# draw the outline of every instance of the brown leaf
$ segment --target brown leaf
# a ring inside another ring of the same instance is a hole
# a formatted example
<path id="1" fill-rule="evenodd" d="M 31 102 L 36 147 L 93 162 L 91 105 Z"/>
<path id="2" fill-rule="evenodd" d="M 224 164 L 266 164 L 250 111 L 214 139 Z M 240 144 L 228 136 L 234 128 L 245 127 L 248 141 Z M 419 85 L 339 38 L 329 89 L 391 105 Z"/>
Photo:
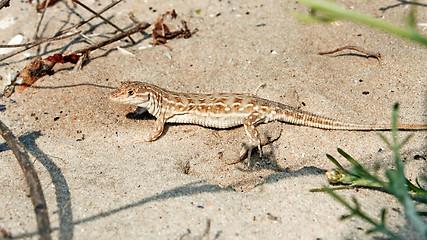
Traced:
<path id="1" fill-rule="evenodd" d="M 178 16 L 174 9 L 173 11 L 168 11 L 160 16 L 154 24 L 153 34 L 152 35 L 155 41 L 154 45 L 160 45 L 165 44 L 168 40 L 176 38 L 189 38 L 192 34 L 190 30 L 188 29 L 186 21 L 182 20 L 177 24 L 172 23 L 178 18 Z M 172 25 L 176 25 L 174 29 L 178 29 L 171 32 Z M 168 22 L 167 24 L 164 22 Z"/>
<path id="2" fill-rule="evenodd" d="M 47 1 L 48 0 L 45 0 L 37 6 L 37 11 L 40 11 L 45 8 Z M 48 7 L 53 5 L 59 0 L 50 0 L 48 4 Z"/>
<path id="3" fill-rule="evenodd" d="M 18 93 L 23 91 L 29 86 L 33 84 L 40 78 L 44 76 L 53 74 L 52 68 L 54 67 L 56 63 L 65 63 L 69 62 L 75 64 L 81 56 L 74 54 L 63 56 L 62 54 L 58 53 L 43 59 L 40 56 L 31 61 L 17 76 L 10 87 L 10 88 L 5 91 L 5 96 L 8 97 L 12 94 L 15 88 Z"/>

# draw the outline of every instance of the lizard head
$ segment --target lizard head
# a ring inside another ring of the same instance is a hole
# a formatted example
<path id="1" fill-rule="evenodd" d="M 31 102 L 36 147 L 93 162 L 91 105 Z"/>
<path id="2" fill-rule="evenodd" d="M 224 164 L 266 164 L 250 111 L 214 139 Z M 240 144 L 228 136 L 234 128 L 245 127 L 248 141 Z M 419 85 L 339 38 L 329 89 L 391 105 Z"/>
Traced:
<path id="1" fill-rule="evenodd" d="M 114 101 L 126 104 L 134 105 L 146 108 L 148 107 L 150 99 L 152 95 L 152 88 L 150 84 L 141 82 L 122 82 L 120 86 L 109 95 L 109 99 Z"/>

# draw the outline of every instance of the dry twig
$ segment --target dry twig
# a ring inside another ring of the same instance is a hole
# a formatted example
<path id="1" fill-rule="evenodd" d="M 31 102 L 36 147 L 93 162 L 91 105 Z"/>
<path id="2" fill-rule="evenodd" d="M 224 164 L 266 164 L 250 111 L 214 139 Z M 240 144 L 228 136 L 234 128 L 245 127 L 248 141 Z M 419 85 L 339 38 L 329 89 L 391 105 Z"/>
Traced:
<path id="1" fill-rule="evenodd" d="M 46 42 L 55 41 L 64 39 L 75 36 L 81 33 L 81 31 L 64 36 L 62 35 L 66 34 L 72 30 L 80 27 L 93 19 L 108 10 L 113 7 L 117 4 L 123 1 L 124 0 L 120 0 L 113 2 L 101 10 L 100 12 L 96 13 L 90 18 L 84 21 L 83 21 L 76 25 L 56 33 L 54 37 L 42 39 L 37 41 L 35 41 L 28 43 L 12 45 L 0 45 L 0 48 L 25 47 L 24 46 L 27 48 L 17 50 L 10 53 L 6 54 L 1 57 L 0 58 L 0 62 L 9 58 L 25 51 L 39 45 L 40 44 Z M 39 25 L 40 23 L 42 21 L 39 21 Z"/>
<path id="2" fill-rule="evenodd" d="M 30 160 L 29 155 L 24 146 L 13 134 L 4 123 L 0 120 L 0 131 L 2 136 L 5 140 L 9 147 L 12 151 L 17 159 L 23 171 L 28 185 L 30 190 L 30 196 L 33 204 L 38 226 L 39 235 L 42 240 L 50 240 L 51 238 L 50 234 L 51 230 L 49 220 L 47 207 L 41 186 L 37 173 L 34 168 Z"/>
<path id="3" fill-rule="evenodd" d="M 82 54 L 76 64 L 73 69 L 73 71 L 81 70 L 83 68 L 83 64 L 89 57 L 89 51 L 83 53 Z"/>
<path id="4" fill-rule="evenodd" d="M 14 51 L 7 54 L 2 55 L 2 57 L 0 57 L 0 62 L 11 57 L 23 52 L 32 48 L 38 45 L 32 45 L 30 46 L 29 46 L 23 49 L 19 49 Z"/>
<path id="5" fill-rule="evenodd" d="M 76 25 L 59 32 L 53 37 L 43 39 L 36 41 L 31 42 L 22 44 L 10 45 L 0 45 L 0 48 L 2 48 L 27 47 L 24 49 L 20 49 L 12 52 L 1 57 L 0 58 L 0 62 L 20 53 L 32 48 L 40 44 L 47 42 L 55 41 L 64 39 L 72 37 L 77 35 L 81 33 L 81 31 L 80 31 L 70 34 L 64 36 L 62 35 L 66 34 L 72 30 L 80 27 L 99 15 L 108 10 L 117 4 L 123 1 L 124 0 L 120 0 L 118 1 L 113 2 L 90 18 L 84 21 L 83 21 Z"/>
<path id="6" fill-rule="evenodd" d="M 0 9 L 2 9 L 4 7 L 9 7 L 10 5 L 10 0 L 1 0 L 0 3 Z"/>
<path id="7" fill-rule="evenodd" d="M 97 17 L 101 14 L 113 7 L 119 3 L 123 1 L 124 0 L 119 0 L 111 3 L 100 11 L 93 15 L 93 16 L 86 20 L 82 21 L 79 23 L 73 26 L 63 30 L 56 34 L 64 34 L 62 33 L 67 32 L 73 29 L 76 29 L 80 27 Z"/>
<path id="8" fill-rule="evenodd" d="M 348 49 L 350 50 L 354 50 L 362 53 L 366 55 L 368 57 L 366 58 L 372 57 L 376 58 L 379 62 L 381 58 L 381 54 L 379 52 L 375 52 L 356 46 L 349 45 L 347 46 L 341 47 L 336 49 L 332 51 L 323 52 L 317 53 L 320 55 L 324 55 L 336 53 L 336 52 Z"/>
<path id="9" fill-rule="evenodd" d="M 55 37 L 47 38 L 31 42 L 22 44 L 10 45 L 0 45 L 0 48 L 19 47 L 25 47 L 27 48 L 17 50 L 7 54 L 3 55 L 0 58 L 0 62 L 9 58 L 20 53 L 39 45 L 45 42 L 48 42 L 60 40 L 72 37 L 77 35 L 81 33 L 80 31 L 78 32 L 67 35 L 63 35 L 65 34 L 65 32 L 61 35 Z"/>
<path id="10" fill-rule="evenodd" d="M 129 12 L 128 15 L 130 19 L 135 23 L 133 24 L 139 24 L 140 22 L 134 15 L 132 12 Z"/>
<path id="11" fill-rule="evenodd" d="M 20 44 L 1 45 L 0 44 L 0 48 L 11 48 L 22 47 L 39 45 L 46 42 L 49 42 L 61 40 L 75 36 L 80 34 L 82 32 L 80 31 L 70 34 L 64 34 L 59 36 L 46 38 L 31 42 Z M 2 58 L 0 61 L 3 60 Z"/>
<path id="12" fill-rule="evenodd" d="M 13 94 L 14 91 L 21 92 L 34 83 L 40 78 L 48 74 L 52 74 L 54 72 L 52 70 L 56 63 L 65 63 L 69 62 L 77 65 L 74 69 L 79 69 L 91 51 L 97 49 L 126 37 L 137 32 L 142 31 L 149 27 L 151 25 L 143 21 L 143 23 L 134 26 L 123 33 L 118 34 L 106 40 L 99 43 L 94 44 L 82 49 L 76 51 L 68 55 L 55 54 L 44 59 L 38 57 L 33 60 L 13 79 L 11 84 L 7 86 L 4 91 L 4 96 L 9 97 Z"/>
<path id="13" fill-rule="evenodd" d="M 33 39 L 35 39 L 35 41 L 38 37 L 37 34 L 38 36 L 38 32 L 42 21 L 44 17 L 45 13 L 50 1 L 52 0 L 47 0 L 47 2 L 42 10 L 42 14 L 37 25 L 36 30 L 34 34 Z"/>
<path id="14" fill-rule="evenodd" d="M 0 48 L 19 47 L 25 47 L 24 49 L 20 49 L 4 55 L 3 54 L 1 58 L 0 56 L 0 62 L 18 54 L 32 48 L 41 44 L 45 42 L 48 42 L 60 40 L 72 37 L 77 35 L 81 33 L 80 31 L 78 32 L 67 35 L 63 35 L 65 34 L 65 32 L 61 35 L 49 38 L 47 38 L 35 41 L 28 43 L 12 45 L 0 45 Z"/>
<path id="15" fill-rule="evenodd" d="M 144 30 L 150 26 L 150 24 L 145 22 L 141 22 L 143 23 L 136 25 L 122 33 L 116 35 L 104 41 L 94 44 L 82 49 L 73 52 L 70 54 L 78 54 L 83 53 L 97 49 L 109 44 L 110 44 L 123 38 L 133 34 Z"/>
<path id="16" fill-rule="evenodd" d="M 73 2 L 74 2 L 81 6 L 85 9 L 93 14 L 97 15 L 95 16 L 101 18 L 103 21 L 117 29 L 119 31 L 123 33 L 124 33 L 124 31 L 113 23 L 107 19 L 103 17 L 99 14 L 97 13 L 87 6 L 79 1 L 80 0 L 73 0 Z M 128 37 L 134 45 L 135 43 L 135 42 L 129 35 Z"/>

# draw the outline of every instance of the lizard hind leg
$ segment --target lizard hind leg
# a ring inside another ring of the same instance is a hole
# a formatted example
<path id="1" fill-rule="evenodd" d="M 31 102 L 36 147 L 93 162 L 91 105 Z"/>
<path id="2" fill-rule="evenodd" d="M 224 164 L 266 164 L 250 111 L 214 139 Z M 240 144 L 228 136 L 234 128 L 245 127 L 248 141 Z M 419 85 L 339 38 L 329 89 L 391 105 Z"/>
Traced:
<path id="1" fill-rule="evenodd" d="M 239 158 L 238 161 L 236 161 L 230 164 L 234 164 L 242 161 L 246 158 L 248 159 L 247 161 L 247 165 L 250 169 L 252 167 L 251 160 L 251 156 L 252 152 L 257 146 L 250 145 L 246 143 L 242 143 L 242 148 L 239 154 Z"/>
<path id="2" fill-rule="evenodd" d="M 261 146 L 264 146 L 272 143 L 276 141 L 281 137 L 283 130 L 281 127 L 281 123 L 279 122 L 275 122 L 265 125 L 261 130 L 260 138 L 261 140 Z M 241 162 L 246 158 L 250 161 L 250 159 L 252 151 L 257 146 L 249 146 L 247 143 L 243 142 L 237 160 L 227 163 L 229 165 L 235 164 Z M 248 162 L 248 166 L 251 167 L 251 166 L 250 162 Z"/>
<path id="3" fill-rule="evenodd" d="M 265 116 L 263 116 L 258 112 L 252 112 L 250 115 L 244 118 L 243 123 L 245 131 L 249 139 L 249 145 L 244 147 L 248 152 L 248 165 L 250 165 L 250 156 L 253 148 L 258 147 L 260 157 L 262 157 L 261 139 L 260 138 L 259 133 L 256 128 L 256 125 L 260 123 L 265 120 Z"/>

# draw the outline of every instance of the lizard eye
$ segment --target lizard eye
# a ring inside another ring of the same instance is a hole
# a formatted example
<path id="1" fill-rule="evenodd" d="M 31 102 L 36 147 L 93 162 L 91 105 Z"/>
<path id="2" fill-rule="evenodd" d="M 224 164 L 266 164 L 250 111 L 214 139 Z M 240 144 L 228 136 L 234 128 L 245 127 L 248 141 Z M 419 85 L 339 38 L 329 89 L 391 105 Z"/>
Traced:
<path id="1" fill-rule="evenodd" d="M 129 90 L 128 93 L 129 97 L 130 96 L 134 94 L 134 91 L 133 90 Z"/>

